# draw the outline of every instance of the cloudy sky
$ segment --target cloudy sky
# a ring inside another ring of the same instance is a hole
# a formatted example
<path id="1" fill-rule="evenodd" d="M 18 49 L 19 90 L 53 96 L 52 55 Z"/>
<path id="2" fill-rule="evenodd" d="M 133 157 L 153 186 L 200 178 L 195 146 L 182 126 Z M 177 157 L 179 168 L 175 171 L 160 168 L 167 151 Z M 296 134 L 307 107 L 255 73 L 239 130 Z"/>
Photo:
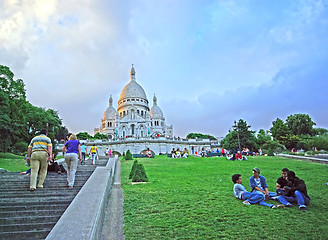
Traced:
<path id="1" fill-rule="evenodd" d="M 243 119 L 257 131 L 262 128 L 268 130 L 277 117 L 285 120 L 290 114 L 301 113 L 309 114 L 318 127 L 328 128 L 328 2 L 317 0 L 308 1 L 216 0 L 127 0 L 123 1 L 93 0 L 0 0 L 0 64 L 8 66 L 17 78 L 24 79 L 28 100 L 36 106 L 55 109 L 71 132 L 87 131 L 92 134 L 95 127 L 99 127 L 104 110 L 108 107 L 108 97 L 113 95 L 115 109 L 122 89 L 129 82 L 131 63 L 135 66 L 137 82 L 145 89 L 151 108 L 153 95 L 157 96 L 159 106 L 165 115 L 167 124 L 173 125 L 175 135 L 184 137 L 190 132 L 199 132 L 221 137 L 226 135 L 234 120 Z"/>

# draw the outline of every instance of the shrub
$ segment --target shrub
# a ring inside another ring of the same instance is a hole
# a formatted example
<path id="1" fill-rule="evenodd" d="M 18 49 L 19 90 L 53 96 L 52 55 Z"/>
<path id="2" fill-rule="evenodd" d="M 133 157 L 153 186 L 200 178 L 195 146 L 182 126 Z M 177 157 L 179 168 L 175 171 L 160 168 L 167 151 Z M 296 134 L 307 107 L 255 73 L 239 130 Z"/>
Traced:
<path id="1" fill-rule="evenodd" d="M 148 177 L 147 179 L 146 173 L 144 167 L 141 163 L 137 163 L 135 172 L 132 177 L 132 182 L 148 182 Z"/>
<path id="2" fill-rule="evenodd" d="M 27 151 L 28 145 L 28 143 L 24 142 L 18 142 L 14 144 L 14 152 L 16 153 L 20 153 L 20 154 Z"/>
<path id="3" fill-rule="evenodd" d="M 133 160 L 132 155 L 130 151 L 131 150 L 127 150 L 125 158 L 125 160 Z"/>
<path id="4" fill-rule="evenodd" d="M 309 155 L 310 156 L 314 155 L 313 151 L 307 151 L 306 150 L 305 155 Z"/>
<path id="5" fill-rule="evenodd" d="M 129 179 L 133 179 L 132 178 L 135 173 L 137 166 L 138 162 L 136 159 L 133 164 L 129 175 Z"/>
<path id="6" fill-rule="evenodd" d="M 268 152 L 268 156 L 274 156 L 273 150 L 271 149 L 269 149 Z"/>
<path id="7" fill-rule="evenodd" d="M 264 152 L 269 154 L 270 148 L 273 152 L 277 153 L 280 153 L 284 151 L 286 151 L 286 147 L 278 142 L 276 141 L 270 141 L 263 144 L 262 148 L 263 152 Z"/>

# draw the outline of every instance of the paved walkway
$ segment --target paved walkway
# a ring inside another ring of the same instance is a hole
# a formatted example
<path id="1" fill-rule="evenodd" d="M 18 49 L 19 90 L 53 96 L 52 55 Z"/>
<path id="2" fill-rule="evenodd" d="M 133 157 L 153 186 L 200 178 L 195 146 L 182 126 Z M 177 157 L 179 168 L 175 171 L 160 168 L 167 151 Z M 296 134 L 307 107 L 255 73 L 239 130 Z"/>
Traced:
<path id="1" fill-rule="evenodd" d="M 123 217 L 123 192 L 121 186 L 121 178 L 120 174 L 121 170 L 120 161 L 119 159 L 116 166 L 114 181 L 110 194 L 107 205 L 105 209 L 104 219 L 102 228 L 101 239 L 118 240 L 124 240 Z"/>

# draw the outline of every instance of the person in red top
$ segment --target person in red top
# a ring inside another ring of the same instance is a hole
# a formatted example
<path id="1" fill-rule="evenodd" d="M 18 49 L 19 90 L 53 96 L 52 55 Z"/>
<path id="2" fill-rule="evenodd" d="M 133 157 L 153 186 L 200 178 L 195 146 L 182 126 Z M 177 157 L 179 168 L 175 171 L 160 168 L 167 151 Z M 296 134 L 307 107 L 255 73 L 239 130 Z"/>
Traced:
<path id="1" fill-rule="evenodd" d="M 238 153 L 237 151 L 235 158 L 236 156 L 236 160 L 243 160 L 243 157 L 241 153 L 240 152 L 239 150 Z"/>

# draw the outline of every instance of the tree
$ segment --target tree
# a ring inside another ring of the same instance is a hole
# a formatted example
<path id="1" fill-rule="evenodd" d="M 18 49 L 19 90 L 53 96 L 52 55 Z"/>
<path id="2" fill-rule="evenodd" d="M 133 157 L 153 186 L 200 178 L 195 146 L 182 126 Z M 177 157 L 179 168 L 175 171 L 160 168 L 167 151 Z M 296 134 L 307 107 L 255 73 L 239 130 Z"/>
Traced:
<path id="1" fill-rule="evenodd" d="M 92 138 L 97 139 L 104 139 L 108 140 L 108 136 L 106 134 L 102 134 L 98 132 L 94 135 L 94 137 Z"/>
<path id="2" fill-rule="evenodd" d="M 228 149 L 234 150 L 239 148 L 239 144 L 240 142 L 240 147 L 243 148 L 247 147 L 248 148 L 252 151 L 254 151 L 257 147 L 255 134 L 254 136 L 255 131 L 250 130 L 251 125 L 250 127 L 245 120 L 240 119 L 233 127 L 232 125 L 232 131 L 230 131 L 227 135 L 221 142 L 222 147 Z M 239 143 L 238 142 L 238 137 L 239 139 Z"/>
<path id="3" fill-rule="evenodd" d="M 132 154 L 131 154 L 130 150 L 127 150 L 125 158 L 125 160 L 133 160 Z"/>
<path id="4" fill-rule="evenodd" d="M 196 139 L 194 138 L 203 139 L 218 140 L 215 137 L 207 134 L 197 133 L 189 133 L 187 136 L 188 139 Z"/>
<path id="5" fill-rule="evenodd" d="M 135 171 L 132 177 L 132 182 L 148 182 L 148 178 L 147 177 L 146 172 L 143 165 L 141 163 L 137 163 Z"/>
<path id="6" fill-rule="evenodd" d="M 259 147 L 260 145 L 260 147 L 264 144 L 271 141 L 272 140 L 270 135 L 262 129 L 260 129 L 257 135 L 257 139 L 256 141 Z"/>
<path id="7" fill-rule="evenodd" d="M 292 132 L 292 134 L 300 136 L 301 135 L 307 135 L 307 134 L 311 136 L 315 135 L 315 131 L 313 127 L 317 123 L 314 123 L 308 114 L 295 114 L 287 117 L 286 122 L 286 124 L 291 132 Z"/>
<path id="8" fill-rule="evenodd" d="M 83 140 L 92 139 L 92 136 L 90 135 L 86 132 L 80 132 L 76 135 L 78 139 Z"/>
<path id="9" fill-rule="evenodd" d="M 135 175 L 136 170 L 138 162 L 136 159 L 133 164 L 129 175 L 129 179 L 132 179 L 133 175 Z"/>
<path id="10" fill-rule="evenodd" d="M 317 135 L 328 135 L 328 129 L 322 128 L 316 128 L 314 129 L 316 134 Z"/>
<path id="11" fill-rule="evenodd" d="M 14 150 L 13 145 L 17 142 L 23 141 L 20 139 L 20 135 L 24 133 L 25 114 L 26 98 L 25 86 L 22 79 L 14 80 L 14 75 L 7 66 L 0 65 L 0 136 L 1 140 L 0 145 L 0 151 L 7 151 Z"/>
<path id="12" fill-rule="evenodd" d="M 270 130 L 271 133 L 273 138 L 278 141 L 281 142 L 285 139 L 288 134 L 291 134 L 291 132 L 286 124 L 281 119 L 277 118 L 276 120 L 272 122 L 272 126 L 273 125 Z"/>
<path id="13" fill-rule="evenodd" d="M 21 153 L 23 149 L 33 136 L 40 130 L 43 128 L 48 130 L 48 135 L 53 141 L 62 126 L 62 122 L 55 110 L 49 109 L 45 109 L 34 106 L 26 100 L 26 94 L 24 82 L 20 79 L 14 81 L 14 75 L 7 66 L 0 65 L 0 142 L 0 151 L 7 152 L 14 152 Z M 55 149 L 54 141 L 53 143 Z"/>

